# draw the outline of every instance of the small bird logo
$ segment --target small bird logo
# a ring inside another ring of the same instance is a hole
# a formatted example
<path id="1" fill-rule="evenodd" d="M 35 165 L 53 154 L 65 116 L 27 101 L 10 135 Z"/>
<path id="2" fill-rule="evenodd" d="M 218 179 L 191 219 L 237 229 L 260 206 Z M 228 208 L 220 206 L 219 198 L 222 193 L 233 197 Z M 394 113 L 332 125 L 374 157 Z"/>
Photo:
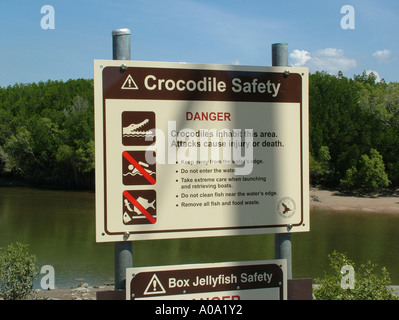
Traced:
<path id="1" fill-rule="evenodd" d="M 296 210 L 296 206 L 294 201 L 289 197 L 285 197 L 279 201 L 277 208 L 279 214 L 285 218 L 289 218 L 293 216 L 295 214 Z"/>
<path id="2" fill-rule="evenodd" d="M 292 211 L 292 209 L 291 209 L 284 203 L 282 203 L 282 205 L 284 208 L 285 209 L 281 212 L 284 214 L 290 211 Z"/>

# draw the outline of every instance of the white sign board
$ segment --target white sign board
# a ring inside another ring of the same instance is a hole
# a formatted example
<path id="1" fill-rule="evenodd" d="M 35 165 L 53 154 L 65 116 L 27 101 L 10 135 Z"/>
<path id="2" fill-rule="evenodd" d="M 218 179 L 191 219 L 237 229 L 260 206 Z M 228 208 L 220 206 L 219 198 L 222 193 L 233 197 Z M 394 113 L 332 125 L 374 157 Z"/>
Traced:
<path id="1" fill-rule="evenodd" d="M 96 238 L 97 242 L 254 234 L 309 231 L 308 156 L 308 71 L 304 68 L 258 67 L 99 60 L 94 62 L 96 157 Z"/>
<path id="2" fill-rule="evenodd" d="M 275 260 L 197 264 L 152 267 L 130 268 L 126 269 L 126 300 L 132 300 L 287 300 L 286 259 Z"/>

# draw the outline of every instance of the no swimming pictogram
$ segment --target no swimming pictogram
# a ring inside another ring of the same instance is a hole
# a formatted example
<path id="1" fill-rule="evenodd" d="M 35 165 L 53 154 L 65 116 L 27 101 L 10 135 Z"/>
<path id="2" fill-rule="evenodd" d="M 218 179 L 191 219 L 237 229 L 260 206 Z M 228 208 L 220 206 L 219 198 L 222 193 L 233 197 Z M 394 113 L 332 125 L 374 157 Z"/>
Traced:
<path id="1" fill-rule="evenodd" d="M 136 190 L 132 191 L 123 191 L 123 222 L 125 225 L 136 224 L 156 224 L 156 194 L 155 190 Z"/>
<path id="2" fill-rule="evenodd" d="M 155 156 L 155 152 L 151 151 L 124 151 L 122 154 L 123 183 L 125 185 L 154 185 L 156 182 L 156 171 Z M 148 161 L 146 157 L 151 157 L 153 161 Z M 154 162 L 152 164 L 147 162 Z"/>

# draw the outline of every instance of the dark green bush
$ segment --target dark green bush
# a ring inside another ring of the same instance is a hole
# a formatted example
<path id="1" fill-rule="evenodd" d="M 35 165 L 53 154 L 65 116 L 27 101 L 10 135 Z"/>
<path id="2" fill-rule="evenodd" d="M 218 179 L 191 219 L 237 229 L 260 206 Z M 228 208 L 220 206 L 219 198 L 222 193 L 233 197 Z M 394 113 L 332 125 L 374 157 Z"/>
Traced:
<path id="1" fill-rule="evenodd" d="M 19 243 L 15 245 L 11 244 L 5 248 L 0 248 L 0 295 L 6 300 L 20 300 L 24 298 L 33 291 L 33 282 L 38 274 L 38 270 L 36 266 L 36 258 L 34 255 L 30 255 L 28 251 L 28 245 Z"/>
<path id="2" fill-rule="evenodd" d="M 356 268 L 353 262 L 347 258 L 345 254 L 334 251 L 329 257 L 332 273 L 325 273 L 324 279 L 314 279 L 317 285 L 313 291 L 315 298 L 319 300 L 399 300 L 393 293 L 392 287 L 390 288 L 391 282 L 389 274 L 385 267 L 381 267 L 381 273 L 376 272 L 377 265 L 369 261 L 358 268 Z M 342 285 L 342 280 L 344 275 L 341 271 L 343 266 L 352 266 L 354 271 L 354 284 L 353 288 L 344 288 Z"/>

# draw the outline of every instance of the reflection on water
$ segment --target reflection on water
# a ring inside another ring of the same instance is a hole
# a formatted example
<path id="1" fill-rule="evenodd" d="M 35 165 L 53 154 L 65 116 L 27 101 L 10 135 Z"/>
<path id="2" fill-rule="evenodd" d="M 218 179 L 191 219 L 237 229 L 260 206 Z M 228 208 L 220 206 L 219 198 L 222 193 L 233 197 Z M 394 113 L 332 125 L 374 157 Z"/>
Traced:
<path id="1" fill-rule="evenodd" d="M 103 282 L 113 278 L 113 247 L 109 244 L 96 244 L 94 239 L 94 193 L 84 192 L 52 191 L 27 188 L 4 188 L 0 189 L 0 243 L 1 247 L 13 242 L 20 242 L 30 244 L 29 251 L 37 257 L 39 266 L 46 265 L 52 265 L 55 270 L 55 285 L 59 287 L 68 287 L 79 283 L 75 278 L 84 278 L 86 282 L 96 283 L 99 278 Z"/>
<path id="2" fill-rule="evenodd" d="M 82 281 L 100 285 L 106 282 L 113 281 L 114 263 L 113 259 L 114 251 L 113 243 L 95 243 L 95 219 L 94 194 L 89 192 L 54 191 L 26 188 L 14 188 L 0 187 L 0 248 L 17 241 L 30 244 L 30 252 L 38 257 L 38 265 L 52 265 L 55 270 L 55 285 L 60 288 L 73 286 Z M 311 232 L 292 234 L 293 278 L 310 278 L 321 277 L 329 267 L 327 254 L 335 250 L 347 253 L 349 258 L 359 265 L 366 262 L 367 258 L 381 266 L 385 266 L 390 273 L 393 284 L 399 284 L 399 216 L 367 213 L 343 213 L 324 211 L 311 211 Z M 274 235 L 269 235 L 227 237 L 139 241 L 133 243 L 133 264 L 138 267 L 143 266 L 270 259 L 274 259 Z"/>
<path id="3" fill-rule="evenodd" d="M 380 271 L 381 267 L 385 266 L 390 274 L 393 285 L 399 283 L 399 215 L 364 212 L 336 212 L 329 210 L 312 210 L 311 212 L 311 232 L 304 234 L 295 234 L 292 236 L 293 242 L 293 266 L 297 271 L 294 276 L 299 277 L 322 277 L 324 274 L 324 270 L 329 270 L 329 263 L 327 255 L 335 250 L 340 252 L 347 253 L 348 258 L 354 262 L 356 267 L 365 263 L 369 260 L 378 265 L 377 271 Z"/>

